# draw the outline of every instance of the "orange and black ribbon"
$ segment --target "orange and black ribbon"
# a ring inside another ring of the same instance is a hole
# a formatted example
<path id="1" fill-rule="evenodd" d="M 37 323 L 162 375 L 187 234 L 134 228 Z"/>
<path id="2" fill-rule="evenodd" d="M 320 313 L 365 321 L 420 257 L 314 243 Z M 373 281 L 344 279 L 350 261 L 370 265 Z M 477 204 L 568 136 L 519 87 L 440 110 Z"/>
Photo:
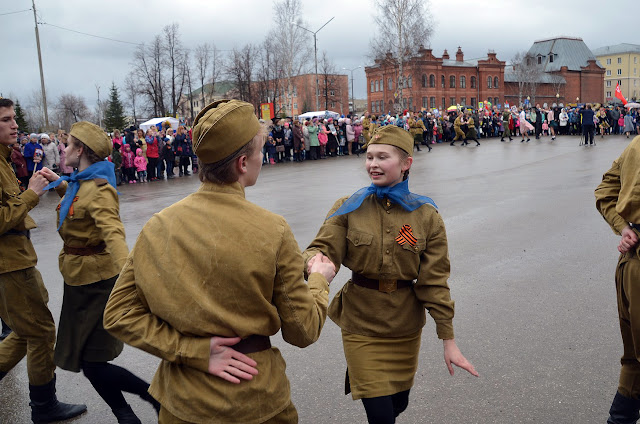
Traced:
<path id="1" fill-rule="evenodd" d="M 407 224 L 403 226 L 400 230 L 398 235 L 395 240 L 398 244 L 403 245 L 408 244 L 415 247 L 418 240 L 413 235 L 411 226 Z"/>

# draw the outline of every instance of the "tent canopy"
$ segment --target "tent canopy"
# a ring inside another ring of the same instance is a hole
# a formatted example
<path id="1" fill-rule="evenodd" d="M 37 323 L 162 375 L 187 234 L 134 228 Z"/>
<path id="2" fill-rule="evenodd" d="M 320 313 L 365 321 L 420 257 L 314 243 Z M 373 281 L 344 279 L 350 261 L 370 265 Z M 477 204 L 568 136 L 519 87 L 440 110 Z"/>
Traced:
<path id="1" fill-rule="evenodd" d="M 298 119 L 300 120 L 304 120 L 308 118 L 312 118 L 317 117 L 323 119 L 333 118 L 336 119 L 340 117 L 339 113 L 327 110 L 323 110 L 321 111 L 313 111 L 298 115 Z"/>
<path id="2" fill-rule="evenodd" d="M 171 117 L 160 117 L 158 118 L 153 118 L 139 125 L 142 130 L 146 132 L 151 126 L 156 126 L 156 128 L 161 129 L 162 124 L 166 121 L 170 123 L 172 128 L 177 130 L 179 125 L 178 119 Z"/>

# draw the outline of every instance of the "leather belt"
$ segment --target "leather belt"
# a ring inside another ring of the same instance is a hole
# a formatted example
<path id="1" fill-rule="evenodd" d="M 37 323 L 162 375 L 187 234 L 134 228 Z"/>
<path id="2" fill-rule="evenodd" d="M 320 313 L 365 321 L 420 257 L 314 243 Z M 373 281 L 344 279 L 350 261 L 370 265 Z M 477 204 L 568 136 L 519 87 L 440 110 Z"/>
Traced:
<path id="1" fill-rule="evenodd" d="M 640 232 L 640 224 L 630 223 L 630 226 L 639 232 Z"/>
<path id="2" fill-rule="evenodd" d="M 83 247 L 72 247 L 65 244 L 63 248 L 64 253 L 73 255 L 82 256 L 89 256 L 98 254 L 104 252 L 106 248 L 106 244 L 103 242 L 98 245 Z"/>
<path id="3" fill-rule="evenodd" d="M 24 236 L 28 239 L 30 239 L 30 230 L 19 231 L 19 230 L 12 229 L 7 231 L 2 235 L 20 235 Z"/>
<path id="4" fill-rule="evenodd" d="M 355 284 L 369 289 L 378 290 L 386 293 L 390 293 L 399 289 L 404 288 L 411 287 L 413 284 L 413 280 L 380 279 L 381 280 L 371 279 L 363 276 L 363 275 L 353 272 L 352 275 L 351 281 Z"/>
<path id="5" fill-rule="evenodd" d="M 248 354 L 263 351 L 271 348 L 270 338 L 266 336 L 260 335 L 252 335 L 243 339 L 235 345 L 229 347 L 239 352 L 244 354 Z"/>

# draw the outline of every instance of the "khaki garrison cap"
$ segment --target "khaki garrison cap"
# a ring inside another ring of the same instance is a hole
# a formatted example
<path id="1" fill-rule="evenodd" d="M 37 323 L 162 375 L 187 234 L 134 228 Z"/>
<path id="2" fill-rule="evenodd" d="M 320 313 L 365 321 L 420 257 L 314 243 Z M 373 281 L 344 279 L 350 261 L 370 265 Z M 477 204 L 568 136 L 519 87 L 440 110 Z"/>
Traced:
<path id="1" fill-rule="evenodd" d="M 99 157 L 103 159 L 110 155 L 112 151 L 112 142 L 103 130 L 98 126 L 86 121 L 82 121 L 73 124 L 69 133 L 72 136 L 83 143 L 96 153 Z"/>
<path id="2" fill-rule="evenodd" d="M 213 102 L 203 109 L 197 116 L 194 122 L 193 137 L 194 152 L 203 163 L 214 163 L 226 158 L 250 142 L 260 130 L 261 126 L 255 114 L 253 105 L 242 101 L 225 99 Z"/>
<path id="3" fill-rule="evenodd" d="M 386 144 L 398 147 L 412 156 L 414 145 L 414 139 L 407 131 L 394 125 L 387 125 L 376 129 L 367 146 L 373 144 Z"/>

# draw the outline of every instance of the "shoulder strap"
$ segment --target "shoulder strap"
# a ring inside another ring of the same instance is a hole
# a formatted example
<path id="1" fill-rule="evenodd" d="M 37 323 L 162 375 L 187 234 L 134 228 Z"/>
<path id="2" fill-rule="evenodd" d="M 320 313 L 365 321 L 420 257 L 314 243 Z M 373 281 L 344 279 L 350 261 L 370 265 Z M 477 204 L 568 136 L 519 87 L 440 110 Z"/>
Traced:
<path id="1" fill-rule="evenodd" d="M 108 183 L 108 180 L 103 178 L 95 178 L 94 180 L 97 186 L 102 186 Z"/>

